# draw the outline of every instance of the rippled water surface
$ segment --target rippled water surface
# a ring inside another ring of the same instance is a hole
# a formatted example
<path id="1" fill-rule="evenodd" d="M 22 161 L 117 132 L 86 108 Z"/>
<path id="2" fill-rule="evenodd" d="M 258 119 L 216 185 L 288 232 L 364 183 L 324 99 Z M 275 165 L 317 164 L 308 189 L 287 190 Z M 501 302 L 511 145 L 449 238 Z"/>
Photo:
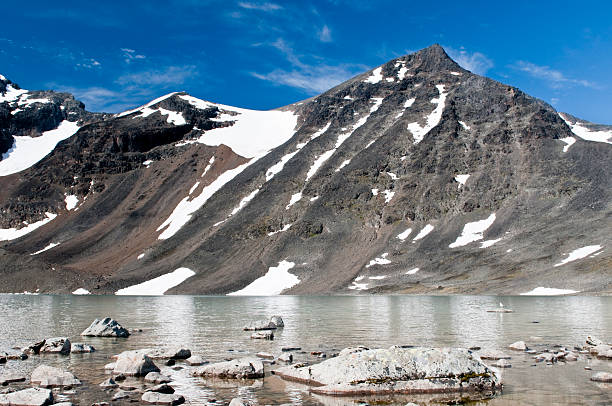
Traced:
<path id="1" fill-rule="evenodd" d="M 297 360 L 319 362 L 309 354 L 313 351 L 333 352 L 349 346 L 387 347 L 397 345 L 479 347 L 502 349 L 514 341 L 523 340 L 536 349 L 549 348 L 556 344 L 567 346 L 583 345 L 587 334 L 612 342 L 612 297 L 506 297 L 484 296 L 420 296 L 230 297 L 174 296 L 150 297 L 13 295 L 0 295 L 0 348 L 25 345 L 46 337 L 67 336 L 74 342 L 88 342 L 98 349 L 94 354 L 33 357 L 25 361 L 11 361 L 0 368 L 0 372 L 14 370 L 28 373 L 41 362 L 66 367 L 85 383 L 73 394 L 67 394 L 75 403 L 87 405 L 94 401 L 109 401 L 113 392 L 104 393 L 97 385 L 108 377 L 103 368 L 110 356 L 124 350 L 181 344 L 212 362 L 264 351 L 279 355 L 283 346 L 299 346 L 303 351 L 294 354 Z M 612 404 L 612 385 L 592 383 L 589 378 L 596 371 L 612 372 L 612 362 L 583 358 L 577 362 L 550 366 L 535 363 L 526 354 L 512 353 L 512 368 L 503 371 L 504 392 L 493 399 L 482 403 L 491 405 Z M 306 386 L 285 382 L 271 375 L 261 380 L 237 382 L 225 381 L 209 381 L 189 377 L 189 366 L 179 370 L 159 365 L 163 372 L 172 376 L 177 393 L 184 394 L 188 404 L 223 404 L 237 396 L 258 404 L 335 405 L 374 403 L 373 398 L 339 399 L 310 395 Z M 87 338 L 78 336 L 94 318 L 113 317 L 127 328 L 144 330 L 126 339 Z M 275 332 L 275 341 L 250 340 L 250 334 L 241 330 L 250 321 L 265 318 L 275 314 L 282 315 L 286 327 Z M 515 312 L 507 314 L 487 313 L 487 309 L 497 308 L 500 301 Z M 374 399 L 393 404 L 405 404 L 410 398 Z"/>

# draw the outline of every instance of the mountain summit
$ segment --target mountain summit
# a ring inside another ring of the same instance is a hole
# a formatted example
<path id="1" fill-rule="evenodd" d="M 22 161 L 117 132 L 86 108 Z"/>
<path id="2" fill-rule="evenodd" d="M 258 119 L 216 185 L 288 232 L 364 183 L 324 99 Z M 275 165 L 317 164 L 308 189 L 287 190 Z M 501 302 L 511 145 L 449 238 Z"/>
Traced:
<path id="1" fill-rule="evenodd" d="M 465 71 L 437 45 L 388 62 L 311 99 L 270 111 L 254 111 L 208 102 L 183 93 L 171 93 L 135 109 L 115 115 L 89 113 L 69 95 L 50 92 L 25 93 L 6 80 L 0 90 L 0 127 L 6 144 L 0 165 L 0 256 L 4 265 L 0 273 L 1 291 L 79 292 L 128 294 L 161 293 L 219 294 L 404 293 L 527 293 L 543 287 L 562 293 L 611 292 L 610 220 L 612 181 L 608 175 L 612 161 L 612 127 L 599 126 L 556 111 L 549 105 L 514 88 Z M 47 125 L 46 108 L 60 112 Z M 43 156 L 30 157 L 32 147 Z"/>

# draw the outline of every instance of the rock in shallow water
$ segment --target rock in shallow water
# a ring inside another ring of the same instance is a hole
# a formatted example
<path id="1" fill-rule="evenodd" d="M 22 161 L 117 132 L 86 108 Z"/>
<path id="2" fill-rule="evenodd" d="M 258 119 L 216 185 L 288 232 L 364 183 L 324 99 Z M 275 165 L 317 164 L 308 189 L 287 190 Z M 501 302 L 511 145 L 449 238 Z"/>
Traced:
<path id="1" fill-rule="evenodd" d="M 128 337 L 130 334 L 128 330 L 124 328 L 115 320 L 109 317 L 102 320 L 95 319 L 90 326 L 81 333 L 82 336 L 113 337 Z"/>
<path id="2" fill-rule="evenodd" d="M 513 343 L 508 346 L 509 349 L 516 351 L 525 351 L 528 349 L 526 343 L 523 341 L 518 341 L 514 343 Z"/>
<path id="3" fill-rule="evenodd" d="M 160 405 L 178 405 L 183 403 L 186 401 L 182 395 L 172 394 L 167 394 L 156 392 L 145 392 L 141 399 L 144 403 Z"/>
<path id="4" fill-rule="evenodd" d="M 7 372 L 3 372 L 5 373 L 0 374 L 0 385 L 4 386 L 10 384 L 10 383 L 23 382 L 27 379 L 26 378 L 25 376 L 18 373 L 12 372 L 14 373 Z"/>
<path id="5" fill-rule="evenodd" d="M 53 338 L 49 338 L 45 340 L 43 345 L 40 349 L 40 353 L 58 353 L 62 355 L 66 355 L 70 354 L 71 348 L 71 343 L 69 339 L 65 337 L 57 337 Z"/>
<path id="6" fill-rule="evenodd" d="M 33 388 L 23 390 L 6 394 L 0 394 L 0 405 L 5 406 L 43 406 L 52 404 L 53 400 L 52 390 L 47 389 Z"/>
<path id="7" fill-rule="evenodd" d="M 159 368 L 154 363 L 147 355 L 139 351 L 125 351 L 117 356 L 117 360 L 112 373 L 119 374 L 123 374 L 129 376 L 144 376 L 151 372 L 160 372 Z"/>
<path id="8" fill-rule="evenodd" d="M 60 387 L 69 387 L 81 385 L 81 382 L 70 372 L 57 368 L 45 365 L 40 365 L 33 371 L 30 379 L 31 383 L 45 388 Z"/>
<path id="9" fill-rule="evenodd" d="M 591 377 L 591 381 L 600 382 L 612 382 L 612 373 L 604 372 L 597 372 Z"/>
<path id="10" fill-rule="evenodd" d="M 191 366 L 200 366 L 209 362 L 205 360 L 200 356 L 196 355 L 192 355 L 192 356 L 187 359 L 186 358 L 186 363 Z"/>
<path id="11" fill-rule="evenodd" d="M 251 339 L 255 339 L 272 340 L 274 339 L 274 335 L 272 331 L 257 331 L 251 335 Z"/>
<path id="12" fill-rule="evenodd" d="M 95 352 L 95 348 L 91 345 L 82 343 L 72 343 L 71 346 L 71 353 L 90 353 Z"/>
<path id="13" fill-rule="evenodd" d="M 246 357 L 239 359 L 211 364 L 198 368 L 191 373 L 194 376 L 226 378 L 239 379 L 245 379 L 264 378 L 264 367 L 262 361 L 256 358 Z"/>
<path id="14" fill-rule="evenodd" d="M 339 356 L 308 367 L 284 367 L 272 372 L 284 379 L 297 381 L 317 386 L 310 389 L 314 393 L 334 395 L 408 393 L 467 392 L 490 392 L 501 388 L 501 380 L 480 359 L 467 349 L 451 348 L 418 348 L 404 349 L 397 347 L 386 349 L 376 349 L 351 352 L 345 350 Z"/>
<path id="15" fill-rule="evenodd" d="M 158 384 L 168 383 L 171 382 L 171 378 L 162 374 L 158 372 L 150 372 L 144 378 L 146 382 L 148 382 Z"/>

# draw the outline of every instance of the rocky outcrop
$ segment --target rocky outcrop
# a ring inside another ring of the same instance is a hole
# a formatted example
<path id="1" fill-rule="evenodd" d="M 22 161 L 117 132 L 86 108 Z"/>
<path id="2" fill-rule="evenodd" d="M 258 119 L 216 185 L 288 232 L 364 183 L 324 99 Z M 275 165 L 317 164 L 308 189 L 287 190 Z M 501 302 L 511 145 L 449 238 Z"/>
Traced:
<path id="1" fill-rule="evenodd" d="M 113 337 L 128 337 L 130 334 L 128 330 L 124 328 L 115 320 L 109 317 L 106 318 L 94 320 L 90 326 L 81 333 L 82 336 Z"/>
<path id="2" fill-rule="evenodd" d="M 341 353 L 338 357 L 327 360 L 315 365 L 302 367 L 290 366 L 277 369 L 274 373 L 284 379 L 316 385 L 310 390 L 315 393 L 333 395 L 412 393 L 477 392 L 487 393 L 501 389 L 501 380 L 478 357 L 469 350 L 452 348 L 416 348 L 404 349 L 397 347 L 386 349 L 375 349 Z"/>
<path id="3" fill-rule="evenodd" d="M 0 406 L 45 406 L 53 403 L 53 395 L 51 390 L 39 388 L 31 388 L 5 394 L 0 394 Z"/>
<path id="4" fill-rule="evenodd" d="M 30 380 L 31 383 L 45 388 L 55 388 L 53 387 L 66 388 L 81 385 L 80 380 L 75 377 L 72 373 L 61 369 L 45 365 L 39 365 L 32 373 Z"/>
<path id="5" fill-rule="evenodd" d="M 113 371 L 114 374 L 123 374 L 127 376 L 145 376 L 151 372 L 160 372 L 160 370 L 150 358 L 145 353 L 138 351 L 125 351 L 117 356 L 117 359 Z"/>
<path id="6" fill-rule="evenodd" d="M 256 358 L 245 357 L 245 358 L 222 362 L 209 364 L 201 367 L 192 372 L 192 376 L 213 377 L 225 379 L 247 379 L 264 378 L 264 367 L 262 361 Z"/>

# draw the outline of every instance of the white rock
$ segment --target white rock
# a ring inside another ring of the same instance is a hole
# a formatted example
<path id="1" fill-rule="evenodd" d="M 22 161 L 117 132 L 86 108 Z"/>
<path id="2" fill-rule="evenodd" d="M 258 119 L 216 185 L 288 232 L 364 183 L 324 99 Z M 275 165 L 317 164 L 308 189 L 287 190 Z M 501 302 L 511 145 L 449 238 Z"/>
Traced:
<path id="1" fill-rule="evenodd" d="M 109 317 L 101 320 L 97 319 L 93 321 L 91 325 L 80 334 L 83 336 L 113 337 L 128 337 L 130 334 L 128 330 L 124 328 L 116 321 Z"/>
<path id="2" fill-rule="evenodd" d="M 264 367 L 262 361 L 259 359 L 251 357 L 246 357 L 238 359 L 206 365 L 195 370 L 192 374 L 194 376 L 211 377 L 241 379 L 245 379 L 264 378 Z"/>
<path id="3" fill-rule="evenodd" d="M 113 373 L 118 374 L 122 374 L 132 376 L 144 376 L 151 372 L 160 372 L 159 368 L 154 363 L 147 355 L 139 351 L 125 351 L 117 356 L 117 359 Z"/>
<path id="4" fill-rule="evenodd" d="M 70 372 L 57 368 L 45 365 L 39 365 L 32 373 L 30 380 L 31 383 L 44 388 L 61 387 L 69 387 L 81 385 L 81 382 Z"/>
<path id="5" fill-rule="evenodd" d="M 39 406 L 50 405 L 53 401 L 52 391 L 48 389 L 36 388 L 32 388 L 5 394 L 0 394 L 0 405 L 5 406 Z"/>

